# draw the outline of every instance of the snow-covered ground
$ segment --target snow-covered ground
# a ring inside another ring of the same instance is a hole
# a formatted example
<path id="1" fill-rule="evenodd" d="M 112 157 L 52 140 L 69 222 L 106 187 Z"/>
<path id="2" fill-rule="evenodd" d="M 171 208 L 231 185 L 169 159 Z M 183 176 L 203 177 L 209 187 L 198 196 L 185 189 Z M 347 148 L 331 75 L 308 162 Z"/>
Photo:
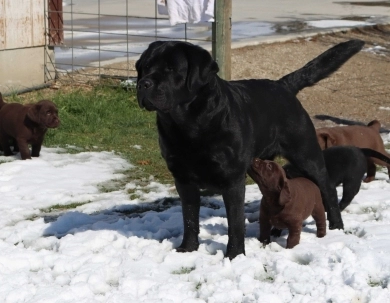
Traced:
<path id="1" fill-rule="evenodd" d="M 123 186 L 118 185 L 124 170 L 133 169 L 132 165 L 113 152 L 84 152 L 72 154 L 62 149 L 44 147 L 40 158 L 22 161 L 16 157 L 0 157 L 0 302 L 268 302 L 390 302 L 390 186 L 387 173 L 380 172 L 376 181 L 362 185 L 361 190 L 343 214 L 345 230 L 329 231 L 323 239 L 316 238 L 314 221 L 309 217 L 303 230 L 300 244 L 289 250 L 285 249 L 286 233 L 265 248 L 258 243 L 258 217 L 261 194 L 255 184 L 246 187 L 246 256 L 240 255 L 231 261 L 224 258 L 227 240 L 227 223 L 225 209 L 220 196 L 202 198 L 201 216 L 200 247 L 196 253 L 177 253 L 174 248 L 182 242 L 182 219 L 180 203 L 171 185 L 159 184 L 151 178 L 140 183 L 130 182 Z M 57 205 L 76 204 L 74 209 L 59 210 Z M 385 142 L 390 142 L 390 134 L 382 136 Z M 337 188 L 340 196 L 343 189 Z"/>

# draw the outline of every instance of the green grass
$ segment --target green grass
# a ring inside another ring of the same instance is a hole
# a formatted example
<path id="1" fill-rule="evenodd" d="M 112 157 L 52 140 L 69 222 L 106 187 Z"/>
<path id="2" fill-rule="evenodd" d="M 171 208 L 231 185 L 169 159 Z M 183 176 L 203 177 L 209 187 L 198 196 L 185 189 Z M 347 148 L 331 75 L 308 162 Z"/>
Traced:
<path id="1" fill-rule="evenodd" d="M 188 274 L 194 270 L 195 270 L 195 267 L 182 267 L 178 270 L 176 270 L 171 273 L 174 274 L 181 275 L 184 274 Z"/>
<path id="2" fill-rule="evenodd" d="M 148 112 L 139 108 L 134 90 L 127 91 L 121 88 L 98 86 L 88 90 L 58 91 L 54 92 L 49 90 L 35 92 L 27 97 L 22 95 L 8 97 L 5 102 L 26 102 L 25 100 L 36 102 L 45 98 L 50 99 L 58 106 L 61 123 L 59 129 L 50 129 L 45 136 L 44 147 L 67 147 L 69 152 L 91 151 L 114 151 L 119 153 L 138 169 L 126 171 L 129 179 L 141 179 L 152 175 L 161 182 L 172 184 L 173 180 L 161 156 L 158 144 L 158 136 L 155 121 L 156 117 L 154 112 Z M 76 149 L 68 148 L 68 145 L 77 147 Z M 141 149 L 134 147 L 139 145 Z"/>

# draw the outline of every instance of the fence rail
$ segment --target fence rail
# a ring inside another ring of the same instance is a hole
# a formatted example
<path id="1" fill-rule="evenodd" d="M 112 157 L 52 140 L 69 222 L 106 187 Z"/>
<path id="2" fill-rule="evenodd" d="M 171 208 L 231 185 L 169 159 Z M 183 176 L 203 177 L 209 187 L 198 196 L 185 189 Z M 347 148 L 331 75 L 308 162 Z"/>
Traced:
<path id="1" fill-rule="evenodd" d="M 61 0 L 50 0 L 46 14 L 49 20 L 48 37 L 48 48 L 54 49 L 55 58 L 48 57 L 46 61 L 47 65 L 45 70 L 50 71 L 55 70 L 55 78 L 60 81 L 66 81 L 83 84 L 93 80 L 110 79 L 132 80 L 136 75 L 134 65 L 136 60 L 148 44 L 156 40 L 182 40 L 203 46 L 209 49 L 214 46 L 218 36 L 213 35 L 213 23 L 181 24 L 171 26 L 167 17 L 158 15 L 157 0 L 153 1 L 154 9 L 149 11 L 149 16 L 135 15 L 139 3 L 129 0 L 123 0 L 123 12 L 113 12 L 105 5 L 103 0 L 96 1 L 86 10 L 79 9 L 75 3 L 71 0 L 63 8 Z M 47 72 L 47 80 L 52 80 L 53 73 Z M 221 1 L 226 4 L 226 0 Z"/>

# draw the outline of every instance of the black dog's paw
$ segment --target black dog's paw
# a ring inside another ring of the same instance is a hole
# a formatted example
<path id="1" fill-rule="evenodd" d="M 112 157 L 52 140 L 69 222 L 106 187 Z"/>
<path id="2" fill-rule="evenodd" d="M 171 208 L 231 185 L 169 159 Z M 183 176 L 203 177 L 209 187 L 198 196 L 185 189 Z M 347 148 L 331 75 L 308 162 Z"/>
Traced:
<path id="1" fill-rule="evenodd" d="M 199 246 L 199 244 L 197 243 L 195 243 L 191 245 L 186 245 L 182 244 L 178 247 L 176 249 L 177 252 L 181 253 L 192 252 L 197 250 Z"/>
<path id="2" fill-rule="evenodd" d="M 176 252 L 182 253 L 191 252 L 189 251 L 188 250 L 184 248 L 178 247 L 177 249 L 176 247 Z"/>
<path id="3" fill-rule="evenodd" d="M 230 259 L 231 260 L 235 258 L 237 256 L 241 254 L 244 254 L 245 256 L 245 247 L 243 242 L 233 244 L 231 240 L 229 240 L 227 246 L 225 257 Z"/>
<path id="4" fill-rule="evenodd" d="M 225 258 L 230 258 L 228 259 L 232 260 L 237 256 L 241 254 L 245 255 L 245 250 L 243 251 L 237 251 L 239 250 L 234 251 L 230 250 L 231 251 L 227 251 L 225 255 Z"/>
<path id="5" fill-rule="evenodd" d="M 281 236 L 282 232 L 282 229 L 280 229 L 273 227 L 271 230 L 271 235 L 272 237 L 276 237 L 276 238 Z"/>
<path id="6" fill-rule="evenodd" d="M 344 229 L 343 222 L 341 221 L 339 222 L 330 222 L 329 224 L 329 228 L 330 230 L 334 230 L 337 229 L 342 230 Z"/>

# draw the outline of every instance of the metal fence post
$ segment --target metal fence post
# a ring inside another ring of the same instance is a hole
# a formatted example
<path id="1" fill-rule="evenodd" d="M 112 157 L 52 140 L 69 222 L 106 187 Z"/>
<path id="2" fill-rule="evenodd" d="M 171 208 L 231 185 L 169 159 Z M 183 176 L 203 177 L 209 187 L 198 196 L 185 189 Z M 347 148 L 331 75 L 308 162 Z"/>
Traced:
<path id="1" fill-rule="evenodd" d="M 212 24 L 212 54 L 214 59 L 218 63 L 220 71 L 219 71 L 218 75 L 222 78 L 226 80 L 231 80 L 231 24 L 232 4 L 232 0 L 215 0 L 215 11 L 214 9 L 215 20 Z"/>

